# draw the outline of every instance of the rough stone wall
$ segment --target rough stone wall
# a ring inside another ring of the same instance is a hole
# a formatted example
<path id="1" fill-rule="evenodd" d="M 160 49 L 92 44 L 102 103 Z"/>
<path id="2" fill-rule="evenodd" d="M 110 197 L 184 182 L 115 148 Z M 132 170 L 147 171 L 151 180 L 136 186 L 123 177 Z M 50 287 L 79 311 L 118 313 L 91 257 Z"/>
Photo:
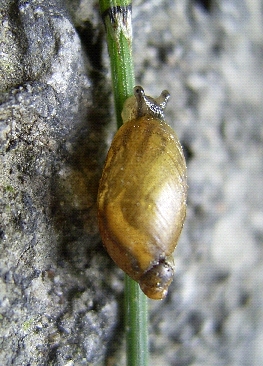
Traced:
<path id="1" fill-rule="evenodd" d="M 1 208 L 0 217 L 0 365 L 99 365 L 108 362 L 124 366 L 122 293 L 123 275 L 110 260 L 101 245 L 96 222 L 96 192 L 102 164 L 114 129 L 114 123 L 108 57 L 97 3 L 85 0 L 75 1 L 35 0 L 23 1 L 1 0 L 0 5 L 0 143 L 1 150 L 0 199 Z M 263 232 L 263 102 L 263 52 L 263 10 L 260 0 L 183 1 L 179 0 L 133 1 L 134 55 L 137 83 L 143 86 L 148 95 L 157 96 L 165 88 L 172 94 L 166 112 L 168 123 L 175 129 L 181 140 L 187 157 L 189 190 L 187 220 L 175 254 L 176 272 L 166 300 L 162 302 L 149 301 L 151 365 L 228 366 L 262 366 L 263 302 L 262 248 Z"/>

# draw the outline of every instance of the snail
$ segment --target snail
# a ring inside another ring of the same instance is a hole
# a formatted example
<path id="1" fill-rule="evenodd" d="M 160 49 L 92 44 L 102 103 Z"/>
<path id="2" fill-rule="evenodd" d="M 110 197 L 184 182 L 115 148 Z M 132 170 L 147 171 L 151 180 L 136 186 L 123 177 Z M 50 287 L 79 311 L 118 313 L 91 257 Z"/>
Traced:
<path id="1" fill-rule="evenodd" d="M 166 90 L 156 99 L 146 96 L 142 87 L 136 86 L 134 90 L 134 96 L 128 98 L 124 104 L 122 115 L 124 123 L 115 135 L 108 153 L 99 185 L 98 196 L 98 223 L 103 243 L 114 262 L 133 279 L 138 282 L 143 292 L 151 299 L 163 299 L 167 294 L 167 290 L 173 279 L 174 271 L 173 253 L 182 229 L 186 213 L 186 196 L 187 192 L 186 173 L 186 164 L 181 145 L 173 129 L 164 122 L 164 110 L 170 95 Z"/>

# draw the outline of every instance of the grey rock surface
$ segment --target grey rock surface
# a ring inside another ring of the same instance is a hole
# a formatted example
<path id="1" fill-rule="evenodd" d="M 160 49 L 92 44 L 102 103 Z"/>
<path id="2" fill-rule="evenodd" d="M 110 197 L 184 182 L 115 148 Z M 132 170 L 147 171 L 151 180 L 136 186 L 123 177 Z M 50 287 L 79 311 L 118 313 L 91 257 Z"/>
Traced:
<path id="1" fill-rule="evenodd" d="M 101 169 L 114 127 L 108 57 L 97 3 L 88 1 L 17 1 L 0 1 L 0 140 L 1 156 L 0 193 L 0 312 L 0 365 L 94 365 L 107 364 L 124 365 L 123 320 L 122 302 L 123 276 L 110 260 L 102 247 L 96 223 L 96 192 Z M 166 111 L 167 121 L 176 131 L 181 140 L 187 157 L 189 190 L 187 220 L 175 253 L 176 273 L 167 298 L 161 302 L 149 301 L 151 365 L 192 366 L 261 366 L 263 362 L 263 276 L 262 251 L 263 231 L 263 78 L 262 74 L 263 58 L 263 14 L 261 1 L 208 1 L 134 0 L 133 8 L 134 57 L 137 83 L 143 86 L 148 95 L 157 96 L 165 88 L 172 94 Z"/>
<path id="2" fill-rule="evenodd" d="M 118 322 L 117 301 L 119 290 L 114 291 L 110 282 L 112 265 L 102 248 L 99 238 L 96 221 L 96 192 L 102 162 L 105 156 L 104 127 L 110 118 L 107 102 L 109 94 L 109 86 L 102 73 L 90 66 L 69 13 L 62 2 L 20 1 L 6 3 L 6 9 L 2 13 L 1 46 L 1 103 L 0 110 L 1 132 L 1 255 L 1 344 L 0 365 L 61 365 L 73 360 L 77 365 L 96 364 L 104 359 Z"/>

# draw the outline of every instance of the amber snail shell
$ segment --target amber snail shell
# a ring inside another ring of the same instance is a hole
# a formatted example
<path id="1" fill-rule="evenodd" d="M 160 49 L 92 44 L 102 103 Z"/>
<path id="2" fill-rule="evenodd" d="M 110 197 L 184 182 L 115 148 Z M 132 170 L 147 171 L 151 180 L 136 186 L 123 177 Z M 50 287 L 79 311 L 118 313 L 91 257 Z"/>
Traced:
<path id="1" fill-rule="evenodd" d="M 186 196 L 187 192 L 186 173 L 186 164 L 181 145 L 173 129 L 164 122 L 164 110 L 170 95 L 166 90 L 156 99 L 146 96 L 142 87 L 136 86 L 134 90 L 134 95 L 125 102 L 122 115 L 124 123 L 115 135 L 108 153 L 99 186 L 98 197 L 98 215 L 99 227 L 103 243 L 114 262 L 133 279 L 138 282 L 143 292 L 151 299 L 162 299 L 166 296 L 168 288 L 173 279 L 174 274 L 173 253 L 182 229 L 186 212 Z"/>

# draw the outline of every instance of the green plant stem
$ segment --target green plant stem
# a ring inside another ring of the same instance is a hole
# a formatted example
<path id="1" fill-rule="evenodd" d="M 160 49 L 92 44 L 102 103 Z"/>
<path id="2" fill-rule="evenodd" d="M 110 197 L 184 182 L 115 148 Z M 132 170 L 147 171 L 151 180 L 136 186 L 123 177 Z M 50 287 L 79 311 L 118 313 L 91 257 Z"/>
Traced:
<path id="1" fill-rule="evenodd" d="M 132 37 L 131 14 L 131 1 L 123 0 L 100 0 L 100 4 L 101 12 L 106 29 L 106 34 L 111 67 L 112 81 L 114 96 L 116 115 L 118 128 L 122 125 L 121 111 L 122 111 L 124 101 L 130 96 L 133 95 L 133 88 L 135 85 L 134 71 L 132 55 Z"/>
<path id="2" fill-rule="evenodd" d="M 132 37 L 131 14 L 131 0 L 100 0 L 100 8 L 106 31 L 108 48 L 110 59 L 117 123 L 119 128 L 122 124 L 121 114 L 124 102 L 129 96 L 133 95 L 133 89 L 135 85 L 134 71 L 132 55 Z M 147 297 L 142 293 L 138 284 L 125 274 L 125 310 L 126 332 L 127 358 L 127 366 L 148 366 L 148 332 Z"/>
<path id="3" fill-rule="evenodd" d="M 147 298 L 141 290 L 137 282 L 133 281 L 130 277 L 126 275 L 125 278 L 125 297 L 126 319 L 126 340 L 127 366 L 144 366 L 148 365 L 148 317 Z"/>

